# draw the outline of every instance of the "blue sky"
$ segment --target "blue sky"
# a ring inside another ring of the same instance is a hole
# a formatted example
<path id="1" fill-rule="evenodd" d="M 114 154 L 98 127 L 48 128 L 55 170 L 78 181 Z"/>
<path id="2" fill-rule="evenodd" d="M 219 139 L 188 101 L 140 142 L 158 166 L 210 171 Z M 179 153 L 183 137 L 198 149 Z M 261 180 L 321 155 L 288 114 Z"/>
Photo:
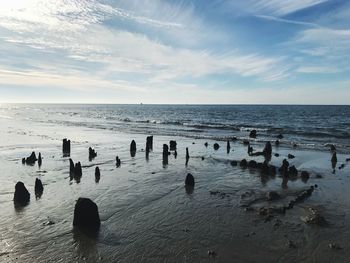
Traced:
<path id="1" fill-rule="evenodd" d="M 348 104 L 350 100 L 350 2 L 337 0 L 216 0 L 198 1 L 122 0 L 13 0 L 0 2 L 0 102 L 68 102 L 93 103 L 209 103 Z"/>

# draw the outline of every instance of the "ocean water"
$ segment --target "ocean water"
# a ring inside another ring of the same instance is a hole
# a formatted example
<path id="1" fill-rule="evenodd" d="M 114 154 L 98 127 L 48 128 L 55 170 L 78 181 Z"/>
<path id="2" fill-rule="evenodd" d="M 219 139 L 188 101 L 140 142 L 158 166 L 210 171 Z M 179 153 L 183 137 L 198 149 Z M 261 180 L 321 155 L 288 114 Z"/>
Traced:
<path id="1" fill-rule="evenodd" d="M 91 128 L 114 130 L 120 132 L 173 136 L 181 136 L 195 138 L 204 138 L 220 140 L 229 140 L 233 138 L 242 139 L 246 138 L 250 130 L 255 129 L 259 132 L 256 141 L 275 140 L 278 134 L 283 134 L 285 138 L 280 141 L 286 147 L 291 146 L 295 143 L 302 147 L 328 151 L 328 144 L 334 144 L 340 152 L 346 153 L 350 152 L 350 106 L 319 106 L 287 105 L 70 105 L 52 105 L 34 104 L 10 105 L 2 104 L 0 108 L 0 118 L 7 118 L 26 119 L 31 121 L 55 124 L 65 126 L 79 126 Z"/>
<path id="2" fill-rule="evenodd" d="M 0 109 L 0 262 L 231 262 L 347 262 L 350 257 L 350 213 L 350 198 L 349 125 L 349 106 L 247 106 L 147 105 L 29 105 L 1 104 Z M 290 153 L 296 157 L 288 161 L 300 171 L 305 170 L 311 174 L 308 180 L 295 179 L 287 181 L 279 175 L 263 176 L 256 170 L 231 166 L 231 160 L 252 159 L 262 163 L 263 156 L 249 156 L 241 140 L 247 139 L 251 129 L 257 129 L 259 137 L 251 142 L 255 150 L 262 149 L 265 140 L 274 140 L 281 132 L 284 136 L 279 147 L 273 145 L 271 163 L 278 167 Z M 74 206 L 78 197 L 88 197 L 98 205 L 102 227 L 97 235 L 92 237 L 78 231 L 72 227 Z M 256 211 L 261 207 L 285 206 L 302 191 L 318 184 L 311 197 L 282 215 L 262 216 Z M 62 138 L 69 138 L 72 142 L 70 158 L 82 164 L 83 175 L 79 182 L 69 177 L 69 158 L 62 154 Z M 24 207 L 15 207 L 13 200 L 14 188 L 17 181 L 23 181 L 31 195 L 30 203 Z M 299 219 L 308 213 L 310 207 L 319 210 L 329 223 L 327 227 L 309 226 Z M 162 161 L 162 145 L 176 139 L 178 157 L 171 153 L 167 166 Z M 22 164 L 21 159 L 30 155 L 33 150 L 43 156 L 42 166 Z M 143 151 L 148 134 L 154 134 L 154 150 L 147 157 Z M 183 183 L 188 172 L 193 174 L 196 184 L 192 193 L 186 190 Z M 333 171 L 328 144 L 336 144 L 338 163 Z M 43 196 L 35 199 L 34 184 L 36 178 L 40 178 L 44 185 Z M 272 190 L 281 194 L 281 199 L 271 202 L 266 200 L 266 193 Z M 132 157 L 129 152 L 131 139 L 137 143 L 136 156 Z M 97 152 L 97 157 L 90 161 L 88 157 L 88 147 L 93 147 Z M 101 169 L 101 180 L 96 184 L 94 174 L 96 165 Z M 329 249 L 329 244 L 335 242 L 344 248 L 336 251 Z M 116 167 L 114 158 L 118 155 L 122 161 L 121 167 Z M 186 166 L 185 154 L 188 146 L 191 159 Z M 253 211 L 246 211 L 243 205 L 249 202 Z M 231 150 L 227 153 L 226 142 L 230 138 Z M 217 150 L 212 149 L 215 142 L 222 146 Z M 215 251 L 216 256 L 208 255 L 208 251 Z M 290 240 L 298 248 L 290 248 Z M 297 149 L 291 146 L 297 142 Z"/>

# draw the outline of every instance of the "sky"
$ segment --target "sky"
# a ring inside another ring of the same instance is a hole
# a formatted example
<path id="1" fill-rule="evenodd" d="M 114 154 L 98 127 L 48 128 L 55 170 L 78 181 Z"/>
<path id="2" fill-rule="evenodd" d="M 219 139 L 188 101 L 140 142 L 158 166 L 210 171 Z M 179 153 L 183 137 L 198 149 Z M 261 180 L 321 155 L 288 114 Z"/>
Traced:
<path id="1" fill-rule="evenodd" d="M 0 0 L 0 102 L 81 103 L 126 103 L 245 104 L 350 104 L 350 1 L 340 0 L 162 0 Z"/>

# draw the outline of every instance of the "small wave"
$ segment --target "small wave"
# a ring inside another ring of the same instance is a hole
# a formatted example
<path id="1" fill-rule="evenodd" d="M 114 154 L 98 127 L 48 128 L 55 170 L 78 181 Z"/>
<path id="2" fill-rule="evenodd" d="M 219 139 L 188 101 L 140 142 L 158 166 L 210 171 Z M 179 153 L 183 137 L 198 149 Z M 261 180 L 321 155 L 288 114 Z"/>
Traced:
<path id="1" fill-rule="evenodd" d="M 11 116 L 1 115 L 0 114 L 0 118 L 9 119 L 13 119 Z"/>

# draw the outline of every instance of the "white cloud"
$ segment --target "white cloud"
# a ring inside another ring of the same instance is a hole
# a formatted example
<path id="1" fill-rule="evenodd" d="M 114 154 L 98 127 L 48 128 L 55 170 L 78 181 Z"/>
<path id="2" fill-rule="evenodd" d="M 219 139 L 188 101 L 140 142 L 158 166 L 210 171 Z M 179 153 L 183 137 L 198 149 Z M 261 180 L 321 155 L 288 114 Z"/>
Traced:
<path id="1" fill-rule="evenodd" d="M 253 11 L 258 14 L 264 14 L 276 16 L 281 16 L 289 14 L 315 5 L 328 1 L 329 0 L 282 0 L 284 1 L 278 0 L 255 0 L 253 1 L 248 1 L 248 4 Z"/>

